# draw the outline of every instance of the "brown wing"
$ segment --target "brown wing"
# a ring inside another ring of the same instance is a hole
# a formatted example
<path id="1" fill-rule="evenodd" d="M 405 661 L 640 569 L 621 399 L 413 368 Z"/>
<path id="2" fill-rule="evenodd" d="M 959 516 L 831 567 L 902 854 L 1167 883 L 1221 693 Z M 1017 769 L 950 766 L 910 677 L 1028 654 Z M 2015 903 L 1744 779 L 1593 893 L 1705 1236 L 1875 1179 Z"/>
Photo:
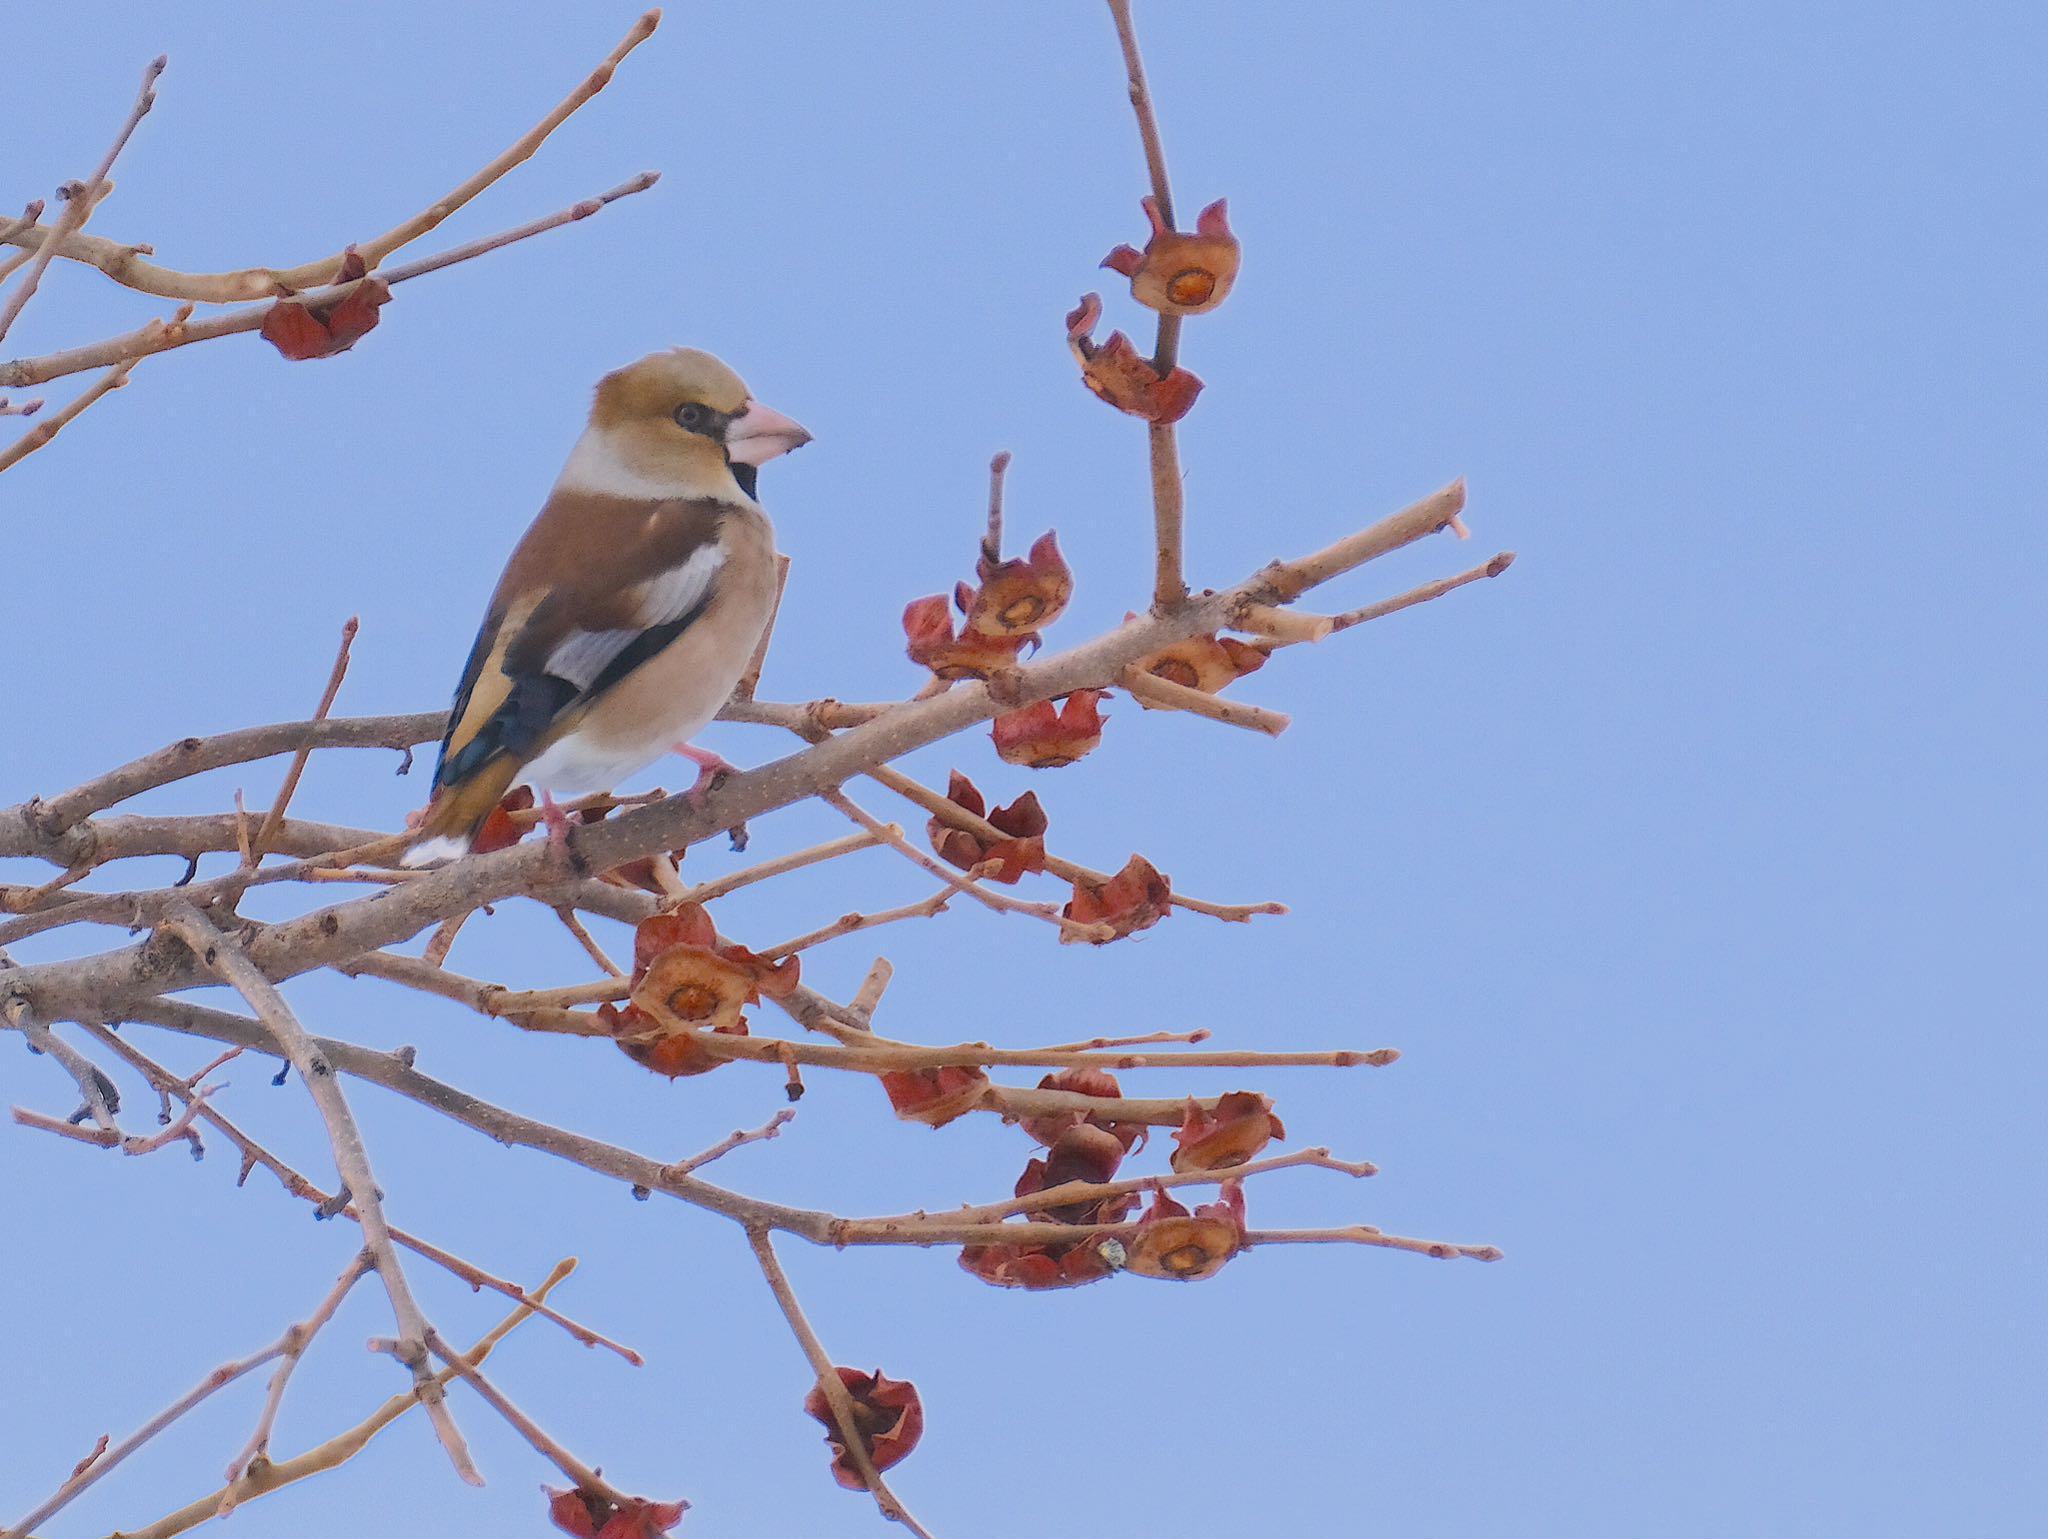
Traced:
<path id="1" fill-rule="evenodd" d="M 721 551 L 717 541 L 721 504 L 707 501 L 644 501 L 581 493 L 556 493 L 512 554 L 465 667 L 436 773 L 436 788 L 459 784 L 503 753 L 522 763 L 537 753 L 541 738 L 572 713 L 579 714 L 647 658 L 666 647 L 704 609 L 714 589 Z"/>

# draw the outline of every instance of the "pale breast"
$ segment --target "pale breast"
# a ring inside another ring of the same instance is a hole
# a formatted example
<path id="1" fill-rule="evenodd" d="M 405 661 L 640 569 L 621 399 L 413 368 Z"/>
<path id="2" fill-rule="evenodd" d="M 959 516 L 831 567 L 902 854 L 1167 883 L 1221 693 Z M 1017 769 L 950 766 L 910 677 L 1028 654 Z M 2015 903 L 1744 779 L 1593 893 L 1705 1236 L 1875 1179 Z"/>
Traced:
<path id="1" fill-rule="evenodd" d="M 750 661 L 770 618 L 775 601 L 776 571 L 772 527 L 757 509 L 734 507 L 724 513 L 719 536 L 728 553 L 708 605 L 669 646 L 610 687 L 581 720 L 530 764 L 521 778 L 558 792 L 612 789 L 706 726 L 729 697 Z"/>

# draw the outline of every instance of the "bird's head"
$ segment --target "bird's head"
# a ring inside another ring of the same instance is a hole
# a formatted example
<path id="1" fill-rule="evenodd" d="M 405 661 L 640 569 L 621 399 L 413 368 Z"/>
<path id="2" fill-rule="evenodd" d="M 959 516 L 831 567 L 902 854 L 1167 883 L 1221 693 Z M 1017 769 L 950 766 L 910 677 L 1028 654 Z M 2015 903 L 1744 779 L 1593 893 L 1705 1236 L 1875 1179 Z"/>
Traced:
<path id="1" fill-rule="evenodd" d="M 574 479 L 594 490 L 614 490 L 623 495 L 729 497 L 732 485 L 751 496 L 756 469 L 766 461 L 810 441 L 811 434 L 789 418 L 755 401 L 739 376 L 714 355 L 697 349 L 678 348 L 650 355 L 605 376 L 598 385 L 586 440 L 571 463 Z"/>

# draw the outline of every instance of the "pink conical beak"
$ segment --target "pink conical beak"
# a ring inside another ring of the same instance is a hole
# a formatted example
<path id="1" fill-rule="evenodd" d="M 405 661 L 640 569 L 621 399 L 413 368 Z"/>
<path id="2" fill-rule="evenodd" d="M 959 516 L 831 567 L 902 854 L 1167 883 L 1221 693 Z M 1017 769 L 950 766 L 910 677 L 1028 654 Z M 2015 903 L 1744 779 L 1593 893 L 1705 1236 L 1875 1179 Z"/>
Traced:
<path id="1" fill-rule="evenodd" d="M 724 439 L 728 457 L 735 463 L 758 467 L 769 460 L 812 441 L 812 435 L 794 420 L 750 399 L 743 411 L 730 422 Z"/>

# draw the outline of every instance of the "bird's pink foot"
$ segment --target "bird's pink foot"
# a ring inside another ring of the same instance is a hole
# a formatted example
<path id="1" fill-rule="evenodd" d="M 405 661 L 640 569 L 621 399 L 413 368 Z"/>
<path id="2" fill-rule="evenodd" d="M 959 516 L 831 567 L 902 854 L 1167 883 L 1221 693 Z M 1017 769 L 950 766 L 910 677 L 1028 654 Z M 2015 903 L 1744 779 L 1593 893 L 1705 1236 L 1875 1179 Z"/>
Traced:
<path id="1" fill-rule="evenodd" d="M 558 850 L 566 850 L 569 832 L 578 822 L 560 808 L 549 791 L 542 789 L 539 807 L 542 819 L 547 829 L 547 839 L 550 846 Z"/>
<path id="2" fill-rule="evenodd" d="M 672 744 L 673 752 L 689 759 L 698 766 L 699 772 L 696 781 L 684 795 L 693 807 L 700 807 L 709 791 L 724 775 L 739 772 L 739 767 L 731 763 L 715 752 L 699 748 L 687 743 Z"/>

